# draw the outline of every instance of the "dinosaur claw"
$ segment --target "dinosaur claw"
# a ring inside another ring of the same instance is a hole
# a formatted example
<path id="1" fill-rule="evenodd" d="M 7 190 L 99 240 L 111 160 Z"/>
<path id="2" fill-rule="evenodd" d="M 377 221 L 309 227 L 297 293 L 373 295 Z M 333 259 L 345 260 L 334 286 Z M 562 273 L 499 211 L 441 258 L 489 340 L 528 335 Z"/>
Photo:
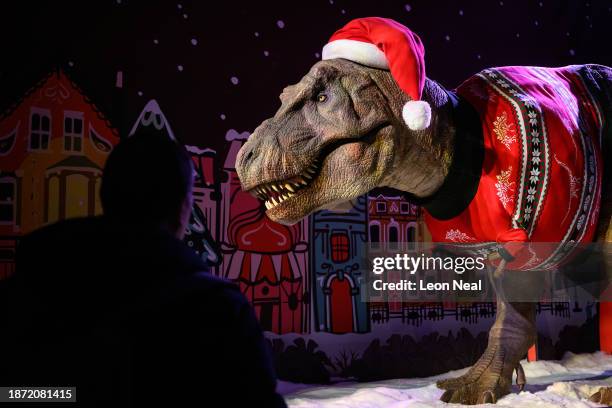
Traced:
<path id="1" fill-rule="evenodd" d="M 483 392 L 478 400 L 477 404 L 483 404 L 490 403 L 494 404 L 498 401 L 495 395 L 492 391 L 488 390 L 484 392 Z"/>
<path id="2" fill-rule="evenodd" d="M 452 390 L 446 390 L 442 395 L 440 398 L 441 401 L 447 403 L 449 403 L 453 395 L 454 391 Z"/>
<path id="3" fill-rule="evenodd" d="M 608 406 L 612 405 L 612 387 L 601 387 L 599 390 L 589 397 L 589 401 Z"/>
<path id="4" fill-rule="evenodd" d="M 522 392 L 524 390 L 526 383 L 526 378 L 524 370 L 522 366 L 519 362 L 515 368 L 516 372 L 516 383 L 519 389 L 519 392 Z"/>

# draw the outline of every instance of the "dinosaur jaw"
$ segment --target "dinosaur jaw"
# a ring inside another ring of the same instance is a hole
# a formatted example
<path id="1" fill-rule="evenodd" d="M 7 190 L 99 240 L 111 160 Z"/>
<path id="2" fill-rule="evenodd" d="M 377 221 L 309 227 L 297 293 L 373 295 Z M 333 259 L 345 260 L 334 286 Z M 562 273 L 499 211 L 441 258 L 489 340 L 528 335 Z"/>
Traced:
<path id="1" fill-rule="evenodd" d="M 263 202 L 264 202 L 266 209 L 270 210 L 277 207 L 287 200 L 291 199 L 297 195 L 302 194 L 303 190 L 307 189 L 313 181 L 318 175 L 320 169 L 314 164 L 306 170 L 300 175 L 292 177 L 290 179 L 262 184 L 251 191 Z"/>
<path id="2" fill-rule="evenodd" d="M 375 187 L 376 176 L 368 173 L 371 168 L 377 166 L 376 162 L 379 157 L 374 151 L 379 150 L 376 146 L 381 134 L 388 134 L 391 126 L 388 122 L 376 127 L 362 137 L 339 140 L 329 144 L 322 149 L 317 157 L 300 173 L 284 179 L 261 183 L 248 191 L 265 203 L 267 215 L 273 220 L 285 224 L 294 224 L 312 212 L 326 207 L 336 202 L 348 201 L 362 194 Z M 364 161 L 364 156 L 371 159 Z"/>

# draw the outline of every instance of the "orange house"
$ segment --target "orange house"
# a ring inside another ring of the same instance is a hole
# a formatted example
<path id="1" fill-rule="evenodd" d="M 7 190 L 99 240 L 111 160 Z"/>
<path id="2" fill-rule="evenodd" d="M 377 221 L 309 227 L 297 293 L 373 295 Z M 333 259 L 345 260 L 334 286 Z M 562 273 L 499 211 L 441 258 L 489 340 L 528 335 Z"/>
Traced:
<path id="1" fill-rule="evenodd" d="M 0 279 L 7 276 L 14 270 L 14 251 L 20 236 L 44 225 L 68 218 L 98 214 L 101 210 L 98 192 L 104 163 L 110 151 L 119 140 L 118 133 L 100 111 L 62 71 L 58 70 L 50 73 L 24 95 L 0 116 Z"/>

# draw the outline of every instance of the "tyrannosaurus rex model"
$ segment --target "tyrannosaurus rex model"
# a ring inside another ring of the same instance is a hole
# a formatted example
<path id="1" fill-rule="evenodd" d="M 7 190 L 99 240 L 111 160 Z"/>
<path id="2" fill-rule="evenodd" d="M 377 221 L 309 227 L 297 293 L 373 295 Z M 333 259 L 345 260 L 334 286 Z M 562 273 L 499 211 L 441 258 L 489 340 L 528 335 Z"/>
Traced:
<path id="1" fill-rule="evenodd" d="M 286 88 L 281 95 L 282 108 L 257 128 L 238 154 L 237 169 L 243 188 L 264 201 L 270 219 L 291 225 L 317 209 L 328 208 L 384 185 L 407 192 L 423 201 L 426 222 L 434 241 L 481 245 L 489 248 L 498 270 L 553 269 L 580 243 L 605 240 L 612 212 L 611 161 L 607 160 L 612 142 L 612 69 L 595 65 L 573 66 L 561 68 L 509 67 L 488 69 L 468 79 L 454 91 L 447 91 L 434 81 L 425 78 L 422 45 L 417 35 L 395 21 L 381 18 L 365 18 L 352 21 L 333 35 L 323 50 L 323 57 L 298 84 Z M 535 303 L 510 302 L 498 295 L 497 318 L 490 331 L 487 349 L 477 362 L 463 377 L 439 382 L 444 401 L 471 404 L 493 402 L 510 391 L 513 371 L 517 371 L 517 382 L 525 384 L 519 362 L 535 340 Z M 528 242 L 555 242 L 554 248 L 537 254 L 520 249 Z M 603 388 L 591 399 L 609 404 L 611 390 Z"/>

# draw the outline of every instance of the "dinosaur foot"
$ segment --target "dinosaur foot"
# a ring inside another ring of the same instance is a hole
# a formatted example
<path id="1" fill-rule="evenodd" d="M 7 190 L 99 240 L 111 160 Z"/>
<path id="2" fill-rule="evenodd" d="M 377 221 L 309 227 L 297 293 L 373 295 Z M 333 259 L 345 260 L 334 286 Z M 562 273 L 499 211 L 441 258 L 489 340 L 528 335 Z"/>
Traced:
<path id="1" fill-rule="evenodd" d="M 589 401 L 608 406 L 612 406 L 612 387 L 602 387 L 589 398 Z"/>
<path id="2" fill-rule="evenodd" d="M 496 403 L 498 399 L 509 393 L 511 388 L 513 371 L 516 369 L 518 390 L 523 390 L 526 381 L 524 372 L 519 362 L 509 358 L 503 348 L 499 346 L 492 346 L 487 348 L 476 364 L 465 374 L 457 378 L 442 380 L 437 383 L 438 388 L 446 390 L 440 400 L 449 403 L 456 403 L 470 405 L 488 403 Z"/>

